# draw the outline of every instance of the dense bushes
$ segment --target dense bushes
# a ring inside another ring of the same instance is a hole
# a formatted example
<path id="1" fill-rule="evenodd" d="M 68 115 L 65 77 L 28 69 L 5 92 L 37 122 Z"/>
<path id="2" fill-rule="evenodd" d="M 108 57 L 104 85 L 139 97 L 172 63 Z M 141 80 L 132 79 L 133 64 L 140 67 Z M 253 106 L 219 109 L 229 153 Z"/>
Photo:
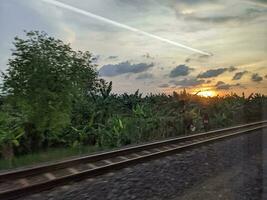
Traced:
<path id="1" fill-rule="evenodd" d="M 222 128 L 237 124 L 250 122 L 262 119 L 262 114 L 264 106 L 267 102 L 267 97 L 256 94 L 247 98 L 234 95 L 230 95 L 223 97 L 211 97 L 207 98 L 188 94 L 183 92 L 179 94 L 175 93 L 169 96 L 165 95 L 150 95 L 143 97 L 137 92 L 131 96 L 126 94 L 120 95 L 111 94 L 105 97 L 100 94 L 86 97 L 90 106 L 84 106 L 91 109 L 82 110 L 80 107 L 78 112 L 74 107 L 73 113 L 78 113 L 80 114 L 72 116 L 75 123 L 70 125 L 69 131 L 62 131 L 60 138 L 68 138 L 65 142 L 69 145 L 73 144 L 92 145 L 115 147 L 119 146 L 175 136 L 187 133 L 185 132 L 186 121 L 192 120 L 197 132 L 204 131 L 202 122 L 204 113 L 208 113 L 210 120 L 210 129 Z M 77 124 L 76 116 L 79 118 L 79 124 Z M 95 98 L 97 103 L 93 103 Z"/>
<path id="2" fill-rule="evenodd" d="M 71 123 L 59 131 L 47 131 L 43 134 L 45 138 L 41 140 L 42 143 L 37 150 L 49 147 L 75 147 L 81 145 L 87 145 L 107 147 L 115 147 L 170 137 L 180 135 L 185 133 L 185 118 L 192 118 L 193 123 L 196 127 L 196 132 L 203 131 L 202 117 L 204 112 L 208 113 L 210 120 L 210 129 L 215 129 L 262 119 L 263 109 L 267 104 L 267 97 L 258 94 L 252 95 L 247 98 L 235 95 L 231 95 L 223 97 L 214 97 L 206 98 L 183 93 L 179 94 L 175 93 L 171 96 L 163 95 L 151 95 L 142 98 L 138 92 L 130 97 L 127 95 L 117 95 L 111 94 L 107 96 L 103 96 L 100 94 L 88 95 L 87 99 L 82 101 L 78 107 L 77 103 L 73 107 L 71 117 Z M 19 114 L 15 120 L 12 116 L 6 117 L 2 106 L 1 117 L 1 136 L 7 138 L 0 141 L 19 141 L 12 144 L 17 155 L 29 152 L 33 150 L 28 148 L 32 145 L 27 145 L 30 141 L 25 141 L 21 120 L 23 120 Z M 185 101 L 185 106 L 181 105 L 180 101 Z M 38 140 L 33 137 L 32 141 Z M 186 112 L 182 112 L 184 108 Z M 29 136 L 25 138 L 29 139 Z"/>

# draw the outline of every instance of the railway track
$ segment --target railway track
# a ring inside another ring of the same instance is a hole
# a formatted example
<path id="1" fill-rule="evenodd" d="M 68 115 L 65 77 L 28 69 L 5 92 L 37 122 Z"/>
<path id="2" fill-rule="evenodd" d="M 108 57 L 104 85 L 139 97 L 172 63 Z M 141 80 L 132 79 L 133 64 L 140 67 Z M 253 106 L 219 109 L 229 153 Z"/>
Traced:
<path id="1" fill-rule="evenodd" d="M 107 152 L 104 152 L 72 159 L 49 164 L 41 165 L 25 169 L 8 171 L 9 172 L 0 173 L 0 199 L 13 199 L 22 196 L 38 192 L 74 181 L 82 180 L 82 179 L 96 176 L 132 165 L 186 150 L 210 143 L 251 132 L 260 129 L 267 127 L 267 120 L 218 130 L 186 136 L 169 139 L 150 143 L 123 148 Z"/>

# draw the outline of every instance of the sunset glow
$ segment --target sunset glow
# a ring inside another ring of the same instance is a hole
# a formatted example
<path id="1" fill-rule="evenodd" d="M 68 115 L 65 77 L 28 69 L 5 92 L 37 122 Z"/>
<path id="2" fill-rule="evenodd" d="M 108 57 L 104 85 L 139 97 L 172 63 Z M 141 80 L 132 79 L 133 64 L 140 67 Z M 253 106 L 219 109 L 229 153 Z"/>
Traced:
<path id="1" fill-rule="evenodd" d="M 198 93 L 197 94 L 197 95 L 205 97 L 212 97 L 217 95 L 218 94 L 214 91 L 210 90 L 205 90 L 207 91 L 202 91 Z"/>

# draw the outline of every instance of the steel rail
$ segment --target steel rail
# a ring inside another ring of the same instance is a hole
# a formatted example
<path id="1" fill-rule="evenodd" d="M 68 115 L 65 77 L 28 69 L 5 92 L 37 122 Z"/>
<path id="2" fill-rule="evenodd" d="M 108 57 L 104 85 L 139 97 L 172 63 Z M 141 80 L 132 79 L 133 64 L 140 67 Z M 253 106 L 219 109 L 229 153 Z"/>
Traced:
<path id="1" fill-rule="evenodd" d="M 0 199 L 11 199 L 16 197 L 34 193 L 43 190 L 55 187 L 73 181 L 81 180 L 82 179 L 92 177 L 125 167 L 131 165 L 157 158 L 170 154 L 197 147 L 198 146 L 217 141 L 231 137 L 236 136 L 260 129 L 267 127 L 267 121 L 262 121 L 236 126 L 228 128 L 201 133 L 182 137 L 169 139 L 146 144 L 139 145 L 96 154 L 92 155 L 60 162 L 49 165 L 45 165 L 31 168 L 30 169 L 16 170 L 0 174 L 0 181 L 10 180 L 40 174 L 47 172 L 52 172 L 59 169 L 71 167 L 83 163 L 90 163 L 108 159 L 137 152 L 137 157 L 133 158 L 128 158 L 124 160 L 112 163 L 113 162 L 91 169 L 83 170 L 83 171 L 71 174 L 45 181 L 32 184 L 22 187 L 0 191 Z M 138 155 L 139 152 L 151 149 L 159 148 L 164 146 L 169 148 L 155 152 L 148 152 L 148 154 L 142 155 Z"/>
<path id="2" fill-rule="evenodd" d="M 264 123 L 267 123 L 267 119 L 266 121 L 255 122 L 243 125 L 240 125 L 212 131 L 185 136 L 168 139 L 139 145 L 122 148 L 106 152 L 98 153 L 86 156 L 61 161 L 50 164 L 39 165 L 37 166 L 24 169 L 15 170 L 7 171 L 9 172 L 0 173 L 0 181 L 6 179 L 6 178 L 10 179 L 22 177 L 36 174 L 40 173 L 44 173 L 48 171 L 55 170 L 76 165 L 82 163 L 93 162 L 115 156 L 127 154 L 140 150 L 143 150 L 160 146 L 174 143 L 181 142 L 191 139 L 196 139 L 205 136 L 209 136 L 216 133 L 217 134 L 222 132 L 231 131 L 242 128 L 246 128 L 252 126 Z"/>

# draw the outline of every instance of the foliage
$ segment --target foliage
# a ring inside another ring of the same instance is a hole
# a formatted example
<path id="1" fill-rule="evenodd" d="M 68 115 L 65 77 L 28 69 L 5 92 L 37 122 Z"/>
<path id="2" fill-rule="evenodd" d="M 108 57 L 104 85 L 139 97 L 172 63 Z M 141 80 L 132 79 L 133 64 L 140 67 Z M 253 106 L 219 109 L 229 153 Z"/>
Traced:
<path id="1" fill-rule="evenodd" d="M 8 113 L 0 111 L 0 152 L 2 156 L 6 159 L 10 160 L 13 158 L 14 154 L 14 147 L 18 147 L 20 143 L 20 138 L 23 136 L 24 132 L 21 126 L 21 123 L 18 118 L 14 117 L 8 115 Z"/>
<path id="2" fill-rule="evenodd" d="M 47 135 L 60 131 L 70 123 L 71 112 L 73 102 L 77 101 L 93 89 L 96 77 L 96 73 L 94 67 L 91 62 L 93 56 L 88 52 L 76 52 L 71 49 L 69 45 L 64 44 L 61 40 L 57 40 L 44 33 L 36 31 L 26 32 L 26 39 L 15 37 L 14 45 L 15 49 L 13 50 L 12 57 L 9 61 L 9 67 L 3 77 L 4 84 L 2 89 L 8 98 L 7 103 L 18 109 L 25 117 L 24 128 L 26 137 L 31 137 L 39 135 L 37 143 L 41 143 L 46 139 Z"/>
<path id="3" fill-rule="evenodd" d="M 144 96 L 138 90 L 132 94 L 112 94 L 112 83 L 98 78 L 93 63 L 91 54 L 87 52 L 76 52 L 59 40 L 49 37 L 45 33 L 33 32 L 28 32 L 25 39 L 15 38 L 13 56 L 9 62 L 9 68 L 3 76 L 3 94 L 0 98 L 0 144 L 10 144 L 16 155 L 20 155 L 30 152 L 44 151 L 48 148 L 62 148 L 69 147 L 73 149 L 81 149 L 85 146 L 101 148 L 112 148 L 130 144 L 138 143 L 191 133 L 189 125 L 193 124 L 198 132 L 204 131 L 203 122 L 203 115 L 209 115 L 209 128 L 213 129 L 260 120 L 266 119 L 267 97 L 260 94 L 252 94 L 248 97 L 233 94 L 220 97 L 204 97 L 188 94 L 185 89 L 180 93 L 175 92 L 171 95 L 161 94 L 151 94 Z"/>

